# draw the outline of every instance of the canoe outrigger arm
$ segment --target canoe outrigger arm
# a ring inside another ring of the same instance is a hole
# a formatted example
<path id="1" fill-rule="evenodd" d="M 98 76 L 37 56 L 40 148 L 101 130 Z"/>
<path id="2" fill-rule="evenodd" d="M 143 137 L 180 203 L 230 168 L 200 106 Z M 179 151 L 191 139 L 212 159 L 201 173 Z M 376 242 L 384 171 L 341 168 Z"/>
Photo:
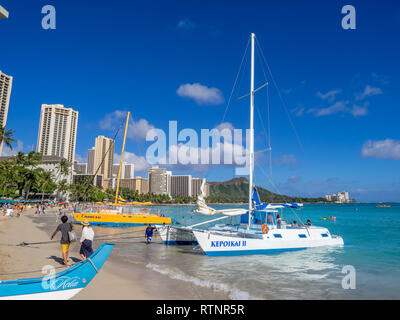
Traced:
<path id="1" fill-rule="evenodd" d="M 93 262 L 90 258 L 87 258 L 87 259 L 93 267 L 98 274 L 99 271 Z"/>

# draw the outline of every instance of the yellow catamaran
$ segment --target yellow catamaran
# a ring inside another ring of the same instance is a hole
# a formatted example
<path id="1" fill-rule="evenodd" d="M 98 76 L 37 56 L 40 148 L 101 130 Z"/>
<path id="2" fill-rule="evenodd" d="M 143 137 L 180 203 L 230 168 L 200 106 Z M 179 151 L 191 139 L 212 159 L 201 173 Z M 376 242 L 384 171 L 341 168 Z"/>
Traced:
<path id="1" fill-rule="evenodd" d="M 114 203 L 104 208 L 98 208 L 94 207 L 81 210 L 74 209 L 73 215 L 76 222 L 81 223 L 86 219 L 90 224 L 95 225 L 122 226 L 127 226 L 151 224 L 171 224 L 171 218 L 162 216 L 163 215 L 149 213 L 149 209 L 142 207 L 152 205 L 152 202 L 129 202 L 122 198 L 119 193 L 119 186 L 124 152 L 130 112 L 128 112 L 126 122 L 123 144 L 122 149 L 116 190 Z"/>

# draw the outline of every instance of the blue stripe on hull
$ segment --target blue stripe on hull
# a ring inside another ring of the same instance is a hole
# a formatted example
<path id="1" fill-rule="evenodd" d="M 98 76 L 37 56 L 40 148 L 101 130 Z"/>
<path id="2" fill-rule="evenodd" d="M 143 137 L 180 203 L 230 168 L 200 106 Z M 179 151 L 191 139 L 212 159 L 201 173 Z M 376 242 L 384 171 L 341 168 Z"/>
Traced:
<path id="1" fill-rule="evenodd" d="M 245 250 L 225 251 L 205 251 L 204 253 L 209 256 L 226 256 L 245 255 L 249 255 L 270 254 L 275 254 L 283 252 L 294 251 L 303 250 L 308 248 L 305 247 L 301 247 L 303 248 L 297 248 L 277 249 L 270 249 L 250 250 Z"/>
<path id="2" fill-rule="evenodd" d="M 198 244 L 198 242 L 196 241 L 174 241 L 168 240 L 170 241 L 164 241 L 164 244 L 169 245 L 189 245 L 193 246 Z"/>

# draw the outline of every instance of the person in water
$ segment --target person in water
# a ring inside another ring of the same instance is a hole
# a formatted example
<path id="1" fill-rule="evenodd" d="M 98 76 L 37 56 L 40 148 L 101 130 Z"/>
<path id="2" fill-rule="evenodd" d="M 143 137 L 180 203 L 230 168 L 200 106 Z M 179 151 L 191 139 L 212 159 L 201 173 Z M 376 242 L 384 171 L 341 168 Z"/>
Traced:
<path id="1" fill-rule="evenodd" d="M 153 232 L 156 228 L 151 226 L 151 224 L 148 224 L 148 227 L 146 228 L 145 235 L 146 243 L 149 244 L 151 242 L 153 234 Z"/>
<path id="2" fill-rule="evenodd" d="M 312 226 L 312 224 L 310 220 L 308 218 L 307 223 L 307 225 L 310 226 Z"/>

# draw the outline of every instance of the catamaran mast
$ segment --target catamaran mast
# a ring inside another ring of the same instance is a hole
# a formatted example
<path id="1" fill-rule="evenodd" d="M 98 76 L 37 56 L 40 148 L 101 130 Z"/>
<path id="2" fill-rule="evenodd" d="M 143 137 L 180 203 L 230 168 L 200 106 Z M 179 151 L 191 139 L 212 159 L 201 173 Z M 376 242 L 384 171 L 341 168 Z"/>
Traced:
<path id="1" fill-rule="evenodd" d="M 121 173 L 123 162 L 124 151 L 126 138 L 128 125 L 130 114 L 130 112 L 128 111 L 126 123 L 124 137 L 122 149 L 120 163 L 118 176 L 117 183 L 115 198 L 115 204 L 119 203 L 118 202 L 118 200 L 119 186 Z"/>
<path id="2" fill-rule="evenodd" d="M 254 56 L 255 34 L 251 32 L 251 71 L 250 94 L 250 144 L 249 161 L 250 159 L 249 168 L 249 213 L 248 228 L 250 228 L 252 211 L 252 197 L 253 181 L 254 159 Z"/>

